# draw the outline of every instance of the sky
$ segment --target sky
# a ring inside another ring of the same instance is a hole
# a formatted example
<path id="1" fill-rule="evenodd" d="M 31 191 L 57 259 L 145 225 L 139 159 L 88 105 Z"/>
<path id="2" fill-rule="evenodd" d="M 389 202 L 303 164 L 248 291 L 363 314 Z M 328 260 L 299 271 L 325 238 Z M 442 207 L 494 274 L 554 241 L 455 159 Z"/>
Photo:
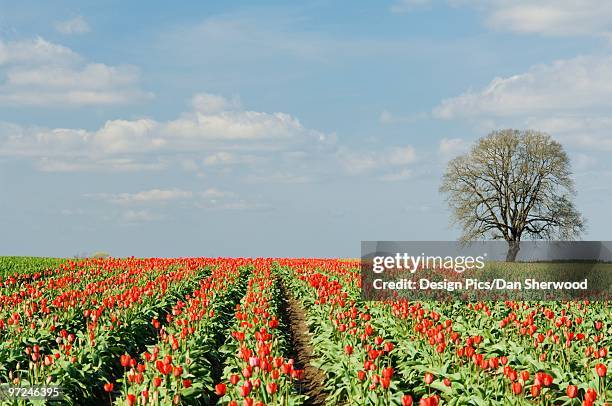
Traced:
<path id="1" fill-rule="evenodd" d="M 275 1 L 172 2 L 152 1 L 70 1 L 44 2 L 0 0 L 0 255 L 74 256 L 103 250 L 114 256 L 247 256 L 357 257 L 361 240 L 455 240 L 461 232 L 450 223 L 450 213 L 438 188 L 447 162 L 494 129 L 509 128 L 544 130 L 564 145 L 571 161 L 577 190 L 576 203 L 588 222 L 584 240 L 609 240 L 612 159 L 612 3 L 607 0 L 427 0 L 279 2 Z"/>

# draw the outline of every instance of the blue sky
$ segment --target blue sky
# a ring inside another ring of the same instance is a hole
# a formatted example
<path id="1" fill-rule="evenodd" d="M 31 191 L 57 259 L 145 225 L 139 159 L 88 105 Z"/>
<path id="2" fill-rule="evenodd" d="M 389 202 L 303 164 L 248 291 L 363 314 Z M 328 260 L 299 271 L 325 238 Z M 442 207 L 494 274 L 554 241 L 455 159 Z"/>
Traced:
<path id="1" fill-rule="evenodd" d="M 358 256 L 361 240 L 446 240 L 458 237 L 437 187 L 446 162 L 493 129 L 510 127 L 546 130 L 565 146 L 573 164 L 578 194 L 576 203 L 589 222 L 585 239 L 608 240 L 612 136 L 612 3 L 602 0 L 536 0 L 415 0 L 368 2 L 315 1 L 297 5 L 289 2 L 53 2 L 0 2 L 0 255 L 67 255 L 102 250 L 121 256 Z"/>

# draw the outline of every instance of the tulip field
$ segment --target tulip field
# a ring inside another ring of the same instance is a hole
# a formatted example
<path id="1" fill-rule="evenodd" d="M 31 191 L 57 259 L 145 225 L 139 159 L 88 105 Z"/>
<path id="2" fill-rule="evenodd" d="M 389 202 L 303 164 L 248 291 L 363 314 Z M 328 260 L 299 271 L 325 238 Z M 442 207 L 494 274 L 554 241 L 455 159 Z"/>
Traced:
<path id="1" fill-rule="evenodd" d="M 612 405 L 612 387 L 610 347 L 612 340 L 612 309 L 608 302 L 412 302 L 404 300 L 378 302 L 361 300 L 359 261 L 324 259 L 166 258 L 53 259 L 0 257 L 0 387 L 61 387 L 61 397 L 54 400 L 0 396 L 0 404 L 135 405 L 561 405 Z"/>

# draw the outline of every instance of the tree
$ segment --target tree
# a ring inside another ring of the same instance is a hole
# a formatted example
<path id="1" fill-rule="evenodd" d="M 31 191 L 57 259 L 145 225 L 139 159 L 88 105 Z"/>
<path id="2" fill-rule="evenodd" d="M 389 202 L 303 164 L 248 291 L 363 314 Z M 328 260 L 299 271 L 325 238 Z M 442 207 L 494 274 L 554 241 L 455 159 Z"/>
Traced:
<path id="1" fill-rule="evenodd" d="M 493 132 L 477 141 L 469 152 L 450 161 L 444 175 L 440 191 L 446 195 L 454 220 L 464 230 L 460 240 L 467 241 L 483 238 L 504 239 L 508 242 L 507 261 L 515 261 L 522 239 L 555 239 L 570 240 L 576 238 L 584 231 L 585 222 L 573 203 L 575 192 L 569 160 L 562 146 L 548 135 L 537 131 L 521 131 L 508 129 Z"/>

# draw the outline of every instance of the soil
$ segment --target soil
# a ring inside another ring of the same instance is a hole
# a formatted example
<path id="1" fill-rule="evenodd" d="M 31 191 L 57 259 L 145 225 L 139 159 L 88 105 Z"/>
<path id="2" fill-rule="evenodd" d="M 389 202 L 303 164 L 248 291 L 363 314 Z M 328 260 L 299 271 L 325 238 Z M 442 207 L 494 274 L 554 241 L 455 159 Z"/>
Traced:
<path id="1" fill-rule="evenodd" d="M 325 375 L 323 371 L 310 364 L 314 357 L 313 352 L 313 348 L 310 342 L 310 336 L 307 324 L 305 311 L 299 301 L 283 286 L 282 291 L 284 297 L 285 307 L 283 312 L 284 320 L 289 329 L 289 342 L 291 350 L 288 356 L 294 359 L 294 364 L 295 368 L 304 370 L 303 378 L 297 383 L 297 390 L 302 394 L 308 397 L 304 404 L 307 406 L 324 406 L 327 395 L 324 389 Z"/>

